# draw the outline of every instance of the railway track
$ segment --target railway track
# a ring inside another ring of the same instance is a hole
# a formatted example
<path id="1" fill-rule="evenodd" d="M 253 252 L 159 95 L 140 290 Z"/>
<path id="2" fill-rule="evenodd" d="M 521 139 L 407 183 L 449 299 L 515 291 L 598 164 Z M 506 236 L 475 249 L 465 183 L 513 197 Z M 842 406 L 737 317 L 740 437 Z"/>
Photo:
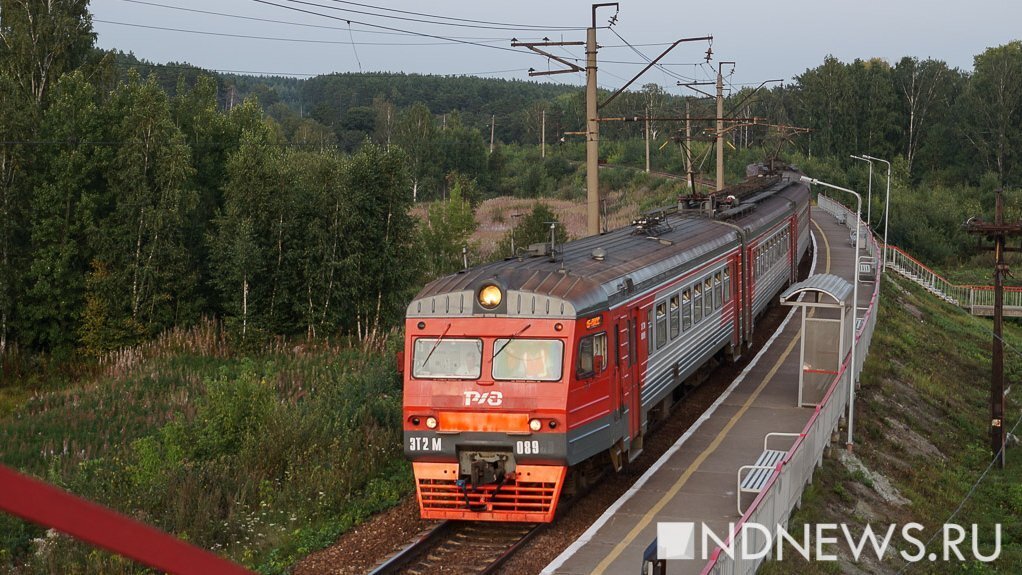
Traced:
<path id="1" fill-rule="evenodd" d="M 547 524 L 535 524 L 445 521 L 420 535 L 406 547 L 376 567 L 368 575 L 390 575 L 394 574 L 427 575 L 445 572 L 463 574 L 487 575 L 493 573 L 520 548 L 545 528 Z"/>

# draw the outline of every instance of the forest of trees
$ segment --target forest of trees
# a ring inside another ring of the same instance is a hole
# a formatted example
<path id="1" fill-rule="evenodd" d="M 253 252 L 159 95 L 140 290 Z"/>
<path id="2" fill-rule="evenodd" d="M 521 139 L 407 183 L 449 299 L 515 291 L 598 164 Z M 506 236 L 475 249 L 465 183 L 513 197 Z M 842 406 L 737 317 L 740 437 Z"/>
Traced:
<path id="1" fill-rule="evenodd" d="M 556 143 L 558 134 L 579 128 L 584 115 L 581 91 L 572 87 L 516 81 L 395 74 L 338 74 L 303 80 L 207 74 L 185 64 L 151 65 L 123 53 L 97 51 L 86 0 L 52 3 L 0 1 L 0 134 L 0 349 L 103 352 L 209 316 L 222 318 L 242 337 L 276 334 L 368 334 L 396 323 L 410 294 L 428 278 L 457 268 L 461 246 L 474 228 L 470 209 L 481 199 L 502 194 L 533 197 L 560 193 L 571 196 L 581 189 L 581 142 Z M 900 184 L 920 187 L 1022 184 L 1022 43 L 1016 41 L 978 54 L 971 74 L 937 61 L 906 57 L 893 65 L 881 60 L 839 61 L 830 57 L 786 86 L 764 90 L 747 100 L 748 89 L 730 94 L 729 105 L 744 102 L 739 113 L 812 129 L 782 148 L 776 132 L 759 125 L 730 134 L 737 149 L 809 158 L 824 170 L 839 172 L 849 154 L 864 153 L 895 159 Z M 604 114 L 682 115 L 685 101 L 650 83 L 619 98 Z M 606 123 L 602 155 L 615 163 L 642 166 L 642 123 Z M 654 168 L 681 172 L 679 147 L 659 145 L 682 128 L 677 124 L 654 122 Z M 432 208 L 422 223 L 409 214 L 414 202 L 436 200 L 458 205 Z M 551 152 L 541 161 L 538 154 L 540 115 L 545 114 Z M 496 125 L 496 150 L 489 151 L 490 120 Z M 834 173 L 840 183 L 862 176 Z"/>

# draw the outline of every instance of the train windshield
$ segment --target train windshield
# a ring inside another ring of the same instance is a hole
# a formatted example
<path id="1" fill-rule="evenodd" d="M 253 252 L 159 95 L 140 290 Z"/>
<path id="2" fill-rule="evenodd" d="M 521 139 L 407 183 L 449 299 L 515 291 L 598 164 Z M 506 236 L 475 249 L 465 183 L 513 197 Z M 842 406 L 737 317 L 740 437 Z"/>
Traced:
<path id="1" fill-rule="evenodd" d="M 482 343 L 481 339 L 458 339 L 420 338 L 414 342 L 413 368 L 412 373 L 415 378 L 431 379 L 477 379 L 481 376 Z"/>
<path id="2" fill-rule="evenodd" d="M 514 380 L 557 381 L 561 379 L 564 345 L 562 341 L 553 339 L 511 339 L 503 338 L 494 340 L 494 350 L 502 350 L 494 356 L 492 375 L 495 380 Z"/>

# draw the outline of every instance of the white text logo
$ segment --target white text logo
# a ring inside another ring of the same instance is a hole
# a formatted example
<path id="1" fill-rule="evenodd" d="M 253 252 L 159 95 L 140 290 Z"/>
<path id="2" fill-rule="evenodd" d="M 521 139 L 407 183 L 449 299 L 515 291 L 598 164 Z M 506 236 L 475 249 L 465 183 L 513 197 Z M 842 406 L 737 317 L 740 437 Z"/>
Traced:
<path id="1" fill-rule="evenodd" d="M 464 405 L 468 406 L 473 405 L 480 405 L 499 406 L 502 404 L 503 394 L 499 391 L 489 391 L 480 393 L 476 391 L 465 391 L 464 394 L 465 401 Z"/>
<path id="2" fill-rule="evenodd" d="M 903 560 L 912 563 L 922 561 L 970 561 L 993 562 L 1001 555 L 1001 524 L 993 525 L 993 543 L 981 545 L 980 529 L 974 524 L 968 528 L 954 524 L 945 524 L 933 539 L 934 549 L 938 546 L 940 551 L 927 552 L 927 544 L 920 538 L 925 527 L 917 523 L 908 523 L 900 527 L 892 524 L 876 530 L 869 523 L 864 527 L 850 527 L 845 524 L 831 524 L 803 525 L 800 533 L 790 533 L 784 526 L 778 525 L 773 529 L 758 523 L 729 524 L 727 533 L 718 534 L 705 524 L 698 525 L 701 536 L 697 538 L 697 524 L 690 522 L 660 522 L 657 531 L 657 558 L 665 560 L 692 559 L 708 560 L 716 549 L 720 549 L 720 557 L 745 560 L 770 558 L 783 561 L 785 555 L 794 553 L 809 561 L 838 561 L 838 546 L 847 547 L 854 561 L 858 562 L 861 556 L 871 554 L 879 561 L 899 555 Z"/>

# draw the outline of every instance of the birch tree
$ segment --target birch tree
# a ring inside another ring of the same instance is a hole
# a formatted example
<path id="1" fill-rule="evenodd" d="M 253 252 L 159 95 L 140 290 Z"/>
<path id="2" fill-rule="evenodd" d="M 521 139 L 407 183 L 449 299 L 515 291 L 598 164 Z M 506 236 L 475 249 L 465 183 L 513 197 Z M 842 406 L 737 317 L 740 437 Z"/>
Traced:
<path id="1" fill-rule="evenodd" d="M 949 107 L 948 88 L 956 75 L 944 62 L 930 59 L 922 61 L 913 57 L 904 57 L 894 69 L 896 86 L 902 101 L 903 112 L 906 117 L 904 121 L 904 148 L 908 171 L 911 176 L 919 148 L 933 120 Z"/>
<path id="2" fill-rule="evenodd" d="M 91 18 L 88 9 L 88 0 L 0 0 L 0 66 L 6 68 L 21 90 L 32 95 L 37 104 L 42 104 L 49 90 L 65 71 L 73 70 L 86 58 L 95 40 Z"/>
<path id="3" fill-rule="evenodd" d="M 92 216 L 89 209 L 100 182 L 106 149 L 96 143 L 102 139 L 94 90 L 80 71 L 61 77 L 55 88 L 41 125 L 41 140 L 51 143 L 39 151 L 39 177 L 32 193 L 29 236 L 32 261 L 28 269 L 27 294 L 22 311 L 25 339 L 37 348 L 54 349 L 71 345 L 79 326 L 84 300 L 84 278 L 91 255 L 87 246 L 86 227 Z"/>
<path id="4" fill-rule="evenodd" d="M 6 72 L 0 71 L 0 131 L 8 141 L 0 145 L 0 354 L 4 353 L 9 345 L 22 276 L 25 253 L 24 239 L 25 235 L 24 225 L 27 210 L 28 186 L 26 167 L 31 155 L 25 143 L 31 137 L 33 120 L 36 115 L 36 103 L 26 92 L 22 91 L 15 80 Z"/>
<path id="5" fill-rule="evenodd" d="M 1022 122 L 1022 41 L 1014 41 L 1001 46 L 987 49 L 984 53 L 975 57 L 975 71 L 970 80 L 962 111 L 964 118 L 964 133 L 988 167 L 997 173 L 1002 184 L 1013 182 L 1022 139 L 1018 129 Z"/>
<path id="6" fill-rule="evenodd" d="M 415 224 L 409 213 L 412 202 L 407 190 L 410 180 L 403 154 L 395 150 L 385 151 L 375 145 L 364 145 L 348 162 L 341 180 L 351 217 L 346 223 L 344 233 L 344 252 L 340 264 L 345 283 L 342 293 L 352 330 L 365 341 L 374 338 L 381 325 L 390 325 L 401 317 L 414 289 L 420 272 L 415 252 Z"/>
<path id="7" fill-rule="evenodd" d="M 109 140 L 115 142 L 107 176 L 106 206 L 100 210 L 109 212 L 98 221 L 98 228 L 91 233 L 97 244 L 96 257 L 108 266 L 112 288 L 122 299 L 123 321 L 130 322 L 139 333 L 151 333 L 190 318 L 181 317 L 182 306 L 188 302 L 196 283 L 194 267 L 183 241 L 183 228 L 195 209 L 196 193 L 187 187 L 193 172 L 190 162 L 191 153 L 182 135 L 171 119 L 168 99 L 153 77 L 144 82 L 132 72 L 112 95 L 105 113 L 105 122 L 109 127 Z"/>

